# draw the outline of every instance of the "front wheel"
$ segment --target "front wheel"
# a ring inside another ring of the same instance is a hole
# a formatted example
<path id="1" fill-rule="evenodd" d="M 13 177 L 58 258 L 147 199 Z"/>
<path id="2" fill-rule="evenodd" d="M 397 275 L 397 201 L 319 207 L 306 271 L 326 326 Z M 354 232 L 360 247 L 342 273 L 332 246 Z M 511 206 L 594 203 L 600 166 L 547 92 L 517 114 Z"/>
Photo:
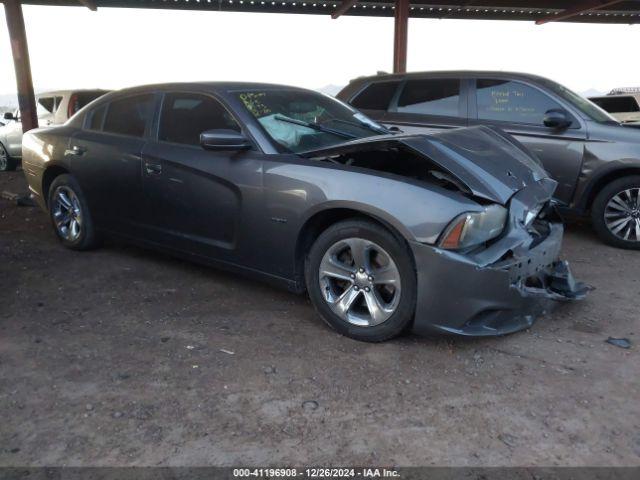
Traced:
<path id="1" fill-rule="evenodd" d="M 606 243 L 616 247 L 628 249 L 640 249 L 640 176 L 628 176 L 613 181 L 604 187 L 598 194 L 594 200 L 591 211 L 593 227 L 600 238 Z"/>
<path id="2" fill-rule="evenodd" d="M 320 235 L 313 245 L 308 255 L 305 268 L 306 285 L 310 298 L 321 317 L 339 333 L 361 341 L 378 342 L 395 337 L 408 327 L 412 321 L 416 302 L 416 276 L 410 251 L 404 242 L 379 225 L 365 220 L 348 220 L 333 225 Z"/>
<path id="3" fill-rule="evenodd" d="M 18 162 L 14 158 L 10 157 L 5 147 L 0 142 L 0 171 L 12 171 L 16 169 Z"/>
<path id="4" fill-rule="evenodd" d="M 95 247 L 99 242 L 93 224 L 91 215 L 84 195 L 76 179 L 72 175 L 64 174 L 55 178 L 50 187 L 48 204 L 51 220 L 57 235 L 65 247 L 76 250 L 85 250 Z"/>

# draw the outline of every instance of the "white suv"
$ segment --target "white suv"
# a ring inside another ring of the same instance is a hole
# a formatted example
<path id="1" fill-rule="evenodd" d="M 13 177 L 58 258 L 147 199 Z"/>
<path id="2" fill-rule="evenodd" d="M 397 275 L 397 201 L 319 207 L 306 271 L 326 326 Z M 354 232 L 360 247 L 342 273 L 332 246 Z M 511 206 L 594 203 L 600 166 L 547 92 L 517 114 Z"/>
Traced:
<path id="1" fill-rule="evenodd" d="M 67 90 L 42 93 L 36 96 L 38 122 L 40 127 L 64 123 L 79 110 L 92 101 L 108 92 L 107 90 Z M 19 110 L 5 113 L 2 121 L 4 125 L 0 126 L 0 171 L 14 170 L 21 160 L 22 131 Z"/>
<path id="2" fill-rule="evenodd" d="M 618 89 L 612 90 L 609 94 L 605 96 L 589 97 L 590 100 L 609 113 L 622 123 L 629 123 L 640 122 L 640 88 L 636 89 Z"/>

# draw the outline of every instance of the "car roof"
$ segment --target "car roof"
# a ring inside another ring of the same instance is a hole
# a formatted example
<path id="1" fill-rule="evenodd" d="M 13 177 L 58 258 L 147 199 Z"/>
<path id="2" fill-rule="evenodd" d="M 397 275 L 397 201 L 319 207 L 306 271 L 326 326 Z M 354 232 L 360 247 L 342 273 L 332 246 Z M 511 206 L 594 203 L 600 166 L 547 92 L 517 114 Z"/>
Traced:
<path id="1" fill-rule="evenodd" d="M 85 93 L 108 92 L 111 90 L 101 89 L 72 89 L 70 90 L 59 90 L 40 92 L 36 94 L 37 97 L 44 96 L 57 96 L 70 94 L 77 93 Z"/>
<path id="2" fill-rule="evenodd" d="M 506 77 L 522 79 L 550 81 L 548 78 L 538 75 L 529 73 L 497 70 L 438 70 L 436 71 L 425 71 L 402 73 L 392 73 L 380 72 L 374 75 L 358 77 L 350 82 L 403 79 L 420 78 L 432 76 L 436 76 L 440 77 L 444 76 L 459 77 L 487 76 Z"/>
<path id="3" fill-rule="evenodd" d="M 253 82 L 223 81 L 204 81 L 200 82 L 179 82 L 151 84 L 129 87 L 114 91 L 111 93 L 118 94 L 134 93 L 152 91 L 166 91 L 177 90 L 181 91 L 193 89 L 216 91 L 248 90 L 253 89 L 294 89 L 306 91 L 309 90 L 299 87 L 286 85 L 265 83 Z"/>

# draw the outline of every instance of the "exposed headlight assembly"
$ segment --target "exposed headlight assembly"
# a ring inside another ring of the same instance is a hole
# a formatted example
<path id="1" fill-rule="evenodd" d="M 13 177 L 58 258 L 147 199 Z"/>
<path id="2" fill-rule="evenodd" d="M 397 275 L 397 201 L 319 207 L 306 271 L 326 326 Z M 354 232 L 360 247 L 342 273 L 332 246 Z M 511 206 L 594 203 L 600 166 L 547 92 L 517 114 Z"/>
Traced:
<path id="1" fill-rule="evenodd" d="M 504 228 L 507 220 L 507 209 L 499 205 L 490 205 L 480 212 L 465 213 L 455 218 L 445 230 L 439 243 L 440 248 L 455 250 L 462 249 L 481 244 L 500 235 Z"/>

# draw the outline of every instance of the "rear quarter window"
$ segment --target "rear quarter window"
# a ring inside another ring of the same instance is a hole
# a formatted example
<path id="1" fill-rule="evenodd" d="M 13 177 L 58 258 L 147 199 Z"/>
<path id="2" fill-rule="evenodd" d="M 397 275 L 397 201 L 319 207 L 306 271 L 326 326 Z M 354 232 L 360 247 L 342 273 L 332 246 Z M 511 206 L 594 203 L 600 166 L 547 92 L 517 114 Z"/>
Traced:
<path id="1" fill-rule="evenodd" d="M 96 109 L 89 113 L 89 120 L 87 126 L 88 130 L 94 130 L 98 131 L 102 130 L 102 128 L 106 111 L 106 105 L 102 105 L 102 106 Z"/>
<path id="2" fill-rule="evenodd" d="M 378 82 L 370 84 L 364 88 L 361 92 L 356 95 L 350 103 L 355 108 L 367 110 L 379 110 L 386 111 L 388 108 L 400 82 L 401 81 L 387 81 L 383 82 Z"/>

